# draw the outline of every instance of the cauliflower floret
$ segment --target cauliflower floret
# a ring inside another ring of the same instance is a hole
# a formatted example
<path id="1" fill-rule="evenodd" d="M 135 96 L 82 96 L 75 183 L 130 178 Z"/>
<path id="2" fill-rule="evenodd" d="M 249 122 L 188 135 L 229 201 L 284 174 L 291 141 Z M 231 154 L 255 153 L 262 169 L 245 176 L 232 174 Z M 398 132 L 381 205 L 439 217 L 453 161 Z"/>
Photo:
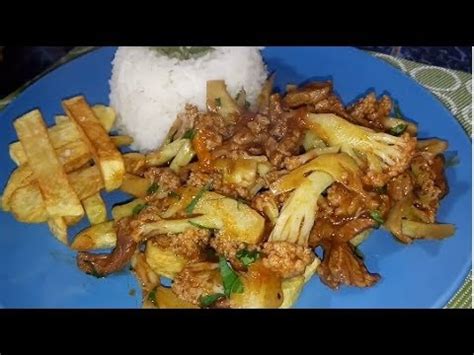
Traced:
<path id="1" fill-rule="evenodd" d="M 278 274 L 283 278 L 288 278 L 301 275 L 305 272 L 306 267 L 314 261 L 315 257 L 314 253 L 312 252 L 310 248 L 283 241 L 281 242 L 268 242 L 264 244 L 263 252 L 265 256 L 263 259 L 263 265 L 274 272 Z"/>
<path id="2" fill-rule="evenodd" d="M 279 208 L 274 196 L 268 191 L 259 194 L 252 199 L 251 203 L 251 207 L 267 216 L 270 221 L 273 225 L 276 223 L 279 213 Z"/>
<path id="3" fill-rule="evenodd" d="M 406 170 L 410 163 L 415 153 L 416 145 L 416 139 L 405 133 L 401 137 L 394 136 L 384 133 L 376 132 L 368 128 L 356 125 L 334 114 L 309 114 L 307 117 L 307 123 L 309 128 L 330 146 L 340 146 L 342 151 L 350 155 L 361 165 L 367 169 L 366 173 L 363 179 L 366 184 L 373 186 L 382 186 L 392 177 L 397 175 Z"/>
<path id="4" fill-rule="evenodd" d="M 209 231 L 204 229 L 189 229 L 181 233 L 174 235 L 161 235 L 155 238 L 155 243 L 159 246 L 173 251 L 178 255 L 183 257 L 188 261 L 193 262 L 205 260 L 205 255 L 204 250 L 209 243 L 210 235 Z"/>

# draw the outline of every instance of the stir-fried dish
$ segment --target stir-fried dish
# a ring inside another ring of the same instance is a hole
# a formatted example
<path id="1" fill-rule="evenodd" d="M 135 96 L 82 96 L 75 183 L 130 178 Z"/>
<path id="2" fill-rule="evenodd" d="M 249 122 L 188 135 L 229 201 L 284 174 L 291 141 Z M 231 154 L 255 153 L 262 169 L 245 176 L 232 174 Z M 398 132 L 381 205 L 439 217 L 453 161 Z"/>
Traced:
<path id="1" fill-rule="evenodd" d="M 332 82 L 315 82 L 299 87 L 289 84 L 285 94 L 272 93 L 272 77 L 265 84 L 254 108 L 248 104 L 244 89 L 235 98 L 230 96 L 223 81 L 208 81 L 207 86 L 207 111 L 199 111 L 194 105 L 186 105 L 171 128 L 164 144 L 158 149 L 145 154 L 133 152 L 121 154 L 116 147 L 130 143 L 125 136 L 109 136 L 101 118 L 107 116 L 106 107 L 90 108 L 85 101 L 71 99 L 63 102 L 67 116 L 57 124 L 73 124 L 70 129 L 77 128 L 82 139 L 80 159 L 69 159 L 70 155 L 58 153 L 58 144 L 52 147 L 64 169 L 60 175 L 64 185 L 69 178 L 69 214 L 67 218 L 53 208 L 55 196 L 48 202 L 35 158 L 25 143 L 28 138 L 20 136 L 23 161 L 14 174 L 23 174 L 22 183 L 3 191 L 3 208 L 8 207 L 18 219 L 28 222 L 48 221 L 53 232 L 58 233 L 58 225 L 69 225 L 84 215 L 83 206 L 92 225 L 74 238 L 71 248 L 78 250 L 77 265 L 84 272 L 101 278 L 127 268 L 133 271 L 142 287 L 143 306 L 147 308 L 288 308 L 295 303 L 306 282 L 315 276 L 333 290 L 344 286 L 373 287 L 382 277 L 366 266 L 357 248 L 375 228 L 384 227 L 399 242 L 409 244 L 418 239 L 440 239 L 453 235 L 454 225 L 437 223 L 436 216 L 441 200 L 449 191 L 444 173 L 446 142 L 438 139 L 417 139 L 417 125 L 405 119 L 388 96 L 377 97 L 373 92 L 346 107 L 334 92 Z M 109 191 L 118 188 L 134 196 L 133 200 L 112 208 L 113 220 L 107 221 L 103 202 L 98 192 L 104 187 Z M 25 218 L 17 212 L 25 197 L 38 200 L 42 197 L 43 209 L 24 212 Z M 110 253 L 96 253 L 95 249 L 113 248 Z M 164 286 L 164 279 L 171 279 L 171 287 Z"/>

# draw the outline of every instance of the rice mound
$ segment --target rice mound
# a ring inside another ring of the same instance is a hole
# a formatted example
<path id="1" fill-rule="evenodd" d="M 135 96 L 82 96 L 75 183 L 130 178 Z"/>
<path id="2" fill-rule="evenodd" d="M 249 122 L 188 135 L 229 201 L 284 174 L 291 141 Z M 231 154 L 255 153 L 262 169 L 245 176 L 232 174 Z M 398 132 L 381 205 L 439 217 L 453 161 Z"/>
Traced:
<path id="1" fill-rule="evenodd" d="M 206 80 L 225 80 L 229 92 L 234 98 L 242 87 L 246 90 L 247 98 L 251 105 L 255 105 L 257 97 L 268 74 L 260 53 L 260 48 L 252 47 L 218 47 L 201 57 L 181 61 L 177 59 L 158 54 L 155 50 L 149 47 L 120 47 L 116 52 L 113 62 L 112 76 L 110 82 L 110 104 L 118 114 L 116 127 L 121 134 L 127 134 L 133 137 L 134 141 L 132 148 L 142 151 L 148 151 L 159 147 L 179 112 L 183 111 L 186 103 L 194 104 L 201 110 L 206 110 Z"/>

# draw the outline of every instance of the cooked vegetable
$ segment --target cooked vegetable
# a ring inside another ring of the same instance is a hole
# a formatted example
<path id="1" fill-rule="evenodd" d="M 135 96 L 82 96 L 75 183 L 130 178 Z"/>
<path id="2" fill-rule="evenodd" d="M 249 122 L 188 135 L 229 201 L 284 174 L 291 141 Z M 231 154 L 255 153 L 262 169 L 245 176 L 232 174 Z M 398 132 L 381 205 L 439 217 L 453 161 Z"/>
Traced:
<path id="1" fill-rule="evenodd" d="M 166 288 L 162 286 L 158 286 L 156 290 L 155 297 L 156 303 L 158 308 L 165 309 L 198 309 L 198 307 L 189 302 L 179 299 L 176 294 L 172 292 L 171 288 Z"/>
<path id="2" fill-rule="evenodd" d="M 139 199 L 135 199 L 128 203 L 120 205 L 117 205 L 112 208 L 112 215 L 114 220 L 117 221 L 122 218 L 133 215 L 133 211 L 135 210 L 136 206 L 143 205 L 145 204 L 145 200 L 137 198 Z"/>
<path id="3" fill-rule="evenodd" d="M 123 155 L 123 159 L 125 167 L 126 172 L 130 174 L 137 175 L 143 173 L 146 168 L 146 160 L 145 155 L 138 153 L 128 153 Z"/>
<path id="4" fill-rule="evenodd" d="M 71 245 L 72 249 L 80 251 L 85 251 L 97 249 L 101 249 L 114 248 L 116 244 L 117 236 L 114 227 L 114 221 L 107 221 L 102 223 L 91 226 L 78 233 Z"/>
<path id="5" fill-rule="evenodd" d="M 405 132 L 408 126 L 407 124 L 401 123 L 391 128 L 389 132 L 390 132 L 390 134 L 397 136 L 399 136 Z"/>
<path id="6" fill-rule="evenodd" d="M 222 298 L 226 297 L 225 294 L 219 293 L 215 293 L 210 295 L 201 296 L 199 300 L 200 302 L 200 306 L 204 308 L 211 306 L 217 301 Z"/>
<path id="7" fill-rule="evenodd" d="M 17 132 L 18 137 L 23 147 L 28 160 L 29 165 L 34 174 L 44 200 L 46 209 L 50 217 L 73 216 L 82 215 L 84 211 L 78 197 L 71 186 L 65 173 L 55 153 L 55 151 L 50 141 L 45 124 L 39 111 L 33 110 L 14 121 L 14 126 Z"/>
<path id="8" fill-rule="evenodd" d="M 239 107 L 232 98 L 227 91 L 226 85 L 223 80 L 211 80 L 207 82 L 207 106 L 210 111 L 218 112 L 220 114 L 229 122 L 234 122 L 234 116 L 240 113 Z"/>
<path id="9" fill-rule="evenodd" d="M 120 189 L 122 191 L 132 195 L 136 197 L 145 197 L 151 185 L 150 179 L 143 178 L 129 173 L 125 173 Z"/>
<path id="10" fill-rule="evenodd" d="M 100 123 L 104 128 L 107 132 L 110 132 L 115 122 L 116 118 L 116 114 L 113 108 L 108 106 L 102 105 L 95 105 L 91 107 L 93 111 Z"/>
<path id="11" fill-rule="evenodd" d="M 178 152 L 172 161 L 170 165 L 170 167 L 173 171 L 177 173 L 180 169 L 188 164 L 193 158 L 195 154 L 194 150 L 193 150 L 191 142 L 188 140 L 186 140 L 179 150 Z"/>
<path id="12" fill-rule="evenodd" d="M 236 257 L 241 261 L 243 265 L 247 267 L 258 260 L 261 256 L 261 253 L 256 250 L 252 250 L 250 251 L 246 249 L 241 249 L 236 253 Z"/>
<path id="13" fill-rule="evenodd" d="M 146 166 L 158 166 L 168 162 L 176 156 L 182 147 L 189 140 L 182 138 L 165 145 L 161 148 L 146 155 Z"/>
<path id="14" fill-rule="evenodd" d="M 13 194 L 18 188 L 25 186 L 29 184 L 34 181 L 34 177 L 33 172 L 26 163 L 16 169 L 15 169 L 11 175 L 3 192 L 2 201 L 2 207 L 4 211 L 10 211 L 10 201 Z"/>
<path id="15" fill-rule="evenodd" d="M 402 233 L 412 238 L 417 239 L 441 239 L 452 236 L 455 232 L 455 226 L 451 224 L 432 224 L 413 221 L 407 220 L 402 220 Z"/>
<path id="16" fill-rule="evenodd" d="M 249 187 L 255 184 L 257 176 L 257 167 L 259 163 L 254 159 L 217 159 L 214 163 L 215 168 L 219 170 L 223 175 L 223 181 L 230 184 L 234 184 L 238 186 Z"/>
<path id="17" fill-rule="evenodd" d="M 119 135 L 115 136 L 110 136 L 110 138 L 114 145 L 118 147 L 123 146 L 127 146 L 132 144 L 133 142 L 133 138 L 129 136 L 125 135 Z"/>
<path id="18" fill-rule="evenodd" d="M 56 217 L 48 220 L 48 226 L 53 236 L 61 242 L 66 245 L 68 245 L 68 238 L 67 225 L 63 217 Z"/>
<path id="19" fill-rule="evenodd" d="M 390 177 L 395 176 L 404 171 L 408 166 L 415 151 L 416 139 L 404 134 L 400 137 L 396 137 L 385 133 L 378 133 L 370 129 L 353 124 L 333 114 L 309 114 L 307 120 L 309 127 L 330 146 L 341 146 L 341 151 L 345 152 L 351 155 L 357 161 L 361 161 L 357 154 L 365 154 L 369 168 L 367 172 L 367 181 L 376 186 L 382 186 Z"/>
<path id="20" fill-rule="evenodd" d="M 171 250 L 160 247 L 152 241 L 150 239 L 146 244 L 145 256 L 147 264 L 151 267 L 154 272 L 160 275 L 173 279 L 177 273 L 178 273 L 183 269 L 186 264 L 186 260 Z"/>
<path id="21" fill-rule="evenodd" d="M 315 171 L 308 176 L 292 193 L 285 203 L 278 218 L 274 228 L 269 238 L 269 241 L 285 241 L 300 244 L 298 245 L 307 246 L 309 235 L 315 220 L 317 201 L 322 192 L 334 182 L 333 176 L 321 171 Z"/>
<path id="22" fill-rule="evenodd" d="M 407 132 L 412 136 L 416 136 L 417 132 L 417 128 L 416 124 L 413 123 L 400 118 L 399 118 L 388 117 L 384 119 L 383 118 L 382 123 L 386 130 L 387 130 L 392 134 L 398 136 L 406 131 Z"/>
<path id="23" fill-rule="evenodd" d="M 83 140 L 89 147 L 95 162 L 99 168 L 104 181 L 104 185 L 107 191 L 111 191 L 120 187 L 125 173 L 124 163 L 121 155 L 112 141 L 83 96 L 78 96 L 73 98 L 63 101 L 63 107 L 69 118 L 75 122 Z"/>
<path id="24" fill-rule="evenodd" d="M 265 112 L 269 106 L 270 96 L 272 92 L 275 76 L 275 74 L 272 74 L 265 82 L 264 84 L 257 100 L 257 104 L 258 112 Z"/>
<path id="25" fill-rule="evenodd" d="M 374 210 L 370 212 L 370 216 L 373 220 L 377 222 L 378 225 L 382 225 L 384 222 L 384 221 L 379 211 L 378 210 Z"/>
<path id="26" fill-rule="evenodd" d="M 424 152 L 430 153 L 434 155 L 442 154 L 446 151 L 448 147 L 448 143 L 444 140 L 438 139 L 424 139 L 422 140 L 418 140 L 417 143 L 417 150 Z"/>
<path id="27" fill-rule="evenodd" d="M 135 205 L 132 211 L 132 215 L 138 215 L 141 211 L 147 207 L 147 205 L 145 204 L 138 204 L 136 205 Z"/>

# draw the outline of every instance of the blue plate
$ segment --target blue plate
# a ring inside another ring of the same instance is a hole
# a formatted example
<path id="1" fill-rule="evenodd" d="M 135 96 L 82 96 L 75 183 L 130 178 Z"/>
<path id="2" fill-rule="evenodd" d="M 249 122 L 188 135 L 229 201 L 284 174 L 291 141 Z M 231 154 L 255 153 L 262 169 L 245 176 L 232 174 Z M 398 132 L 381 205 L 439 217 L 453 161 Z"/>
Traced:
<path id="1" fill-rule="evenodd" d="M 283 88 L 286 83 L 300 83 L 311 79 L 332 78 L 336 91 L 347 104 L 372 88 L 379 94 L 386 92 L 396 99 L 406 116 L 419 123 L 419 137 L 438 137 L 448 140 L 452 151 L 457 151 L 461 164 L 446 171 L 451 193 L 442 201 L 438 221 L 457 224 L 456 236 L 443 241 L 419 241 L 408 247 L 397 242 L 386 232 L 376 231 L 362 247 L 369 270 L 383 275 L 381 281 L 374 287 L 367 289 L 345 287 L 338 291 L 332 291 L 315 278 L 305 288 L 296 307 L 343 308 L 425 307 L 430 308 L 443 307 L 461 285 L 471 266 L 471 145 L 467 135 L 450 113 L 437 99 L 415 82 L 387 64 L 353 48 L 293 47 L 289 48 L 268 48 L 264 50 L 265 60 L 271 70 L 277 73 L 276 87 Z M 127 270 L 103 279 L 97 279 L 81 272 L 75 265 L 75 254 L 52 237 L 46 225 L 30 225 L 17 222 L 11 214 L 0 212 L 1 233 L 0 238 L 0 306 L 5 307 L 134 308 L 140 306 L 140 290 L 132 274 Z M 4 186 L 15 165 L 8 156 L 8 144 L 17 139 L 12 123 L 14 119 L 34 108 L 39 108 L 49 124 L 53 124 L 53 116 L 62 113 L 61 99 L 83 93 L 91 103 L 108 103 L 109 81 L 111 74 L 111 62 L 116 48 L 102 48 L 81 57 L 55 70 L 32 85 L 0 114 L 0 187 Z M 102 194 L 108 206 L 130 198 L 123 193 Z M 84 220 L 69 231 L 72 236 L 88 225 Z"/>

